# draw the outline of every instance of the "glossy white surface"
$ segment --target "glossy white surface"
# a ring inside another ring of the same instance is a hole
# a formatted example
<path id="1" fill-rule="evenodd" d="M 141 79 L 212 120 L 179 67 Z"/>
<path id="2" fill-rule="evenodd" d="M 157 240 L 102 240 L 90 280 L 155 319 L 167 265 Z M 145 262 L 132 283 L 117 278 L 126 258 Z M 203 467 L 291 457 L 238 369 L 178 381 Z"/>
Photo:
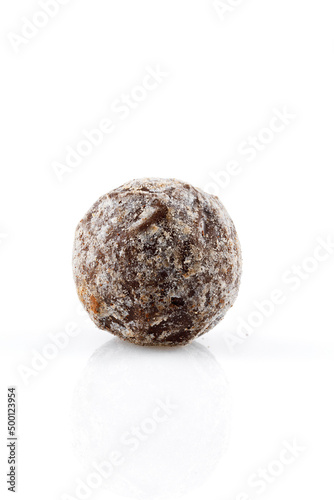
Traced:
<path id="1" fill-rule="evenodd" d="M 1 2 L 0 150 L 2 178 L 0 185 L 0 293 L 1 315 L 0 363 L 2 388 L 0 396 L 0 497 L 13 498 L 6 488 L 6 387 L 16 384 L 18 400 L 18 476 L 16 500 L 74 500 L 79 482 L 81 496 L 101 500 L 176 498 L 180 492 L 185 500 L 319 499 L 333 498 L 333 379 L 334 375 L 333 306 L 334 237 L 333 224 L 333 2 L 246 0 L 235 4 L 221 20 L 210 0 L 68 1 L 15 53 L 7 34 L 30 30 L 26 25 L 42 9 L 36 1 Z M 75 227 L 88 208 L 101 195 L 131 179 L 148 176 L 179 178 L 199 187 L 216 191 L 233 219 L 241 241 L 244 267 L 239 297 L 221 325 L 185 349 L 147 350 L 124 344 L 97 329 L 80 311 L 71 272 L 71 254 Z M 94 471 L 115 449 L 124 459 L 105 480 Z M 72 152 L 88 134 L 95 143 L 80 158 Z M 62 175 L 56 175 L 55 162 L 64 163 L 69 150 L 73 153 Z M 92 491 L 84 492 L 81 481 L 90 482 Z M 99 126 L 104 131 L 92 138 L 90 132 Z M 108 119 L 114 121 L 115 129 L 108 133 Z"/>

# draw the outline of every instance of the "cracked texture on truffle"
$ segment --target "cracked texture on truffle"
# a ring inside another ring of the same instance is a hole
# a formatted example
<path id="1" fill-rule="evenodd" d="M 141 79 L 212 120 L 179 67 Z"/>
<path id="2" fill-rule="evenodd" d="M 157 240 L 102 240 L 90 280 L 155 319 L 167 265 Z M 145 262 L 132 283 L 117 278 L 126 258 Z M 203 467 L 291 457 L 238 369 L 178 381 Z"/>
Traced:
<path id="1" fill-rule="evenodd" d="M 179 180 L 149 178 L 131 181 L 103 196 L 95 203 L 80 222 L 76 230 L 73 254 L 73 271 L 79 298 L 92 319 L 97 326 L 133 343 L 144 345 L 169 345 L 186 344 L 211 329 L 222 319 L 237 297 L 241 273 L 241 253 L 239 241 L 233 222 L 218 198 Z"/>

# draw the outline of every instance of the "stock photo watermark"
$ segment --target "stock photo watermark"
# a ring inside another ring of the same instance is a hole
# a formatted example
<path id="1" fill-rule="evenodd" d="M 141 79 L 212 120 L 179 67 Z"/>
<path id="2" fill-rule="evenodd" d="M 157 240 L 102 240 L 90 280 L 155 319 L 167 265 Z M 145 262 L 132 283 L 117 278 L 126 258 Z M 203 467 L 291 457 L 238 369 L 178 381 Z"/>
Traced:
<path id="1" fill-rule="evenodd" d="M 0 247 L 8 237 L 8 234 L 1 232 L 0 233 Z"/>
<path id="2" fill-rule="evenodd" d="M 314 248 L 312 254 L 305 257 L 300 263 L 291 265 L 281 276 L 281 282 L 285 287 L 285 291 L 281 285 L 273 289 L 265 299 L 258 300 L 254 301 L 254 309 L 245 317 L 239 317 L 237 325 L 234 332 L 224 332 L 222 337 L 230 352 L 234 352 L 235 348 L 243 344 L 258 328 L 262 327 L 265 321 L 273 316 L 279 306 L 285 303 L 291 295 L 298 291 L 303 284 L 318 270 L 322 263 L 328 261 L 334 253 L 334 238 L 330 235 L 325 239 L 319 236 L 316 240 L 317 244 Z"/>
<path id="3" fill-rule="evenodd" d="M 72 0 L 40 0 L 38 3 L 39 7 L 30 18 L 24 17 L 21 18 L 21 23 L 19 33 L 12 31 L 7 34 L 7 37 L 14 52 L 19 53 L 21 49 L 29 44 L 31 40 L 35 39 L 40 33 L 49 23 L 49 22 L 59 14 L 61 7 L 67 5 Z"/>
<path id="4" fill-rule="evenodd" d="M 106 136 L 112 134 L 117 129 L 117 124 L 127 119 L 142 103 L 148 99 L 149 95 L 159 87 L 169 75 L 167 72 L 161 69 L 160 64 L 154 67 L 150 66 L 145 67 L 146 72 L 140 83 L 134 86 L 127 92 L 123 93 L 111 103 L 110 110 L 114 117 L 112 118 L 106 116 L 100 119 L 97 125 L 92 129 L 83 129 L 81 132 L 81 138 L 74 146 L 68 145 L 65 149 L 65 156 L 63 161 L 54 161 L 50 164 L 59 182 L 63 182 L 65 177 L 73 172 L 82 163 L 84 159 L 92 154 L 96 148 L 102 144 Z"/>
<path id="5" fill-rule="evenodd" d="M 79 325 L 76 321 L 71 320 L 66 323 L 61 331 L 53 333 L 51 332 L 47 334 L 47 342 L 39 349 L 33 349 L 31 352 L 31 356 L 29 362 L 25 364 L 21 363 L 16 367 L 21 379 L 26 386 L 40 374 L 45 371 L 49 364 L 58 358 L 62 351 L 63 351 L 71 344 L 71 339 L 76 337 L 81 333 L 81 329 Z M 84 318 L 84 323 L 91 325 L 91 320 L 81 304 L 79 304 L 75 310 L 75 316 Z"/>
<path id="6" fill-rule="evenodd" d="M 306 446 L 299 444 L 296 438 L 290 440 L 286 440 L 282 443 L 282 447 L 277 457 L 273 460 L 272 460 L 264 466 L 259 467 L 254 473 L 250 474 L 246 481 L 247 485 L 247 490 L 245 489 L 234 497 L 234 500 L 250 500 L 261 495 L 283 475 L 288 467 L 293 464 L 304 454 L 307 449 Z"/>
<path id="7" fill-rule="evenodd" d="M 80 329 L 77 323 L 71 321 L 67 323 L 62 331 L 54 333 L 47 334 L 49 342 L 44 345 L 40 350 L 34 348 L 31 352 L 31 358 L 29 364 L 22 364 L 18 365 L 17 370 L 24 384 L 27 385 L 30 383 L 31 379 L 37 376 L 46 369 L 50 362 L 57 358 L 61 351 L 65 349 L 69 345 L 71 338 L 78 336 L 80 332 Z"/>
<path id="8" fill-rule="evenodd" d="M 246 1 L 244 0 L 213 0 L 212 5 L 216 13 L 221 21 L 225 20 L 230 14 L 236 12 L 234 11 Z"/>
<path id="9" fill-rule="evenodd" d="M 99 462 L 95 461 L 92 464 L 91 470 L 84 479 L 78 478 L 75 481 L 74 494 L 63 493 L 60 500 L 83 500 L 89 498 L 95 490 L 99 488 L 105 481 L 111 478 L 116 469 L 125 464 L 127 459 L 142 446 L 142 444 L 149 440 L 174 413 L 178 409 L 177 405 L 172 402 L 168 396 L 163 399 L 156 399 L 155 406 L 149 415 L 136 424 L 132 426 L 120 436 L 117 448 L 109 453 L 105 460 Z"/>
<path id="10" fill-rule="evenodd" d="M 288 110 L 286 104 L 280 108 L 273 108 L 272 115 L 265 127 L 261 128 L 258 132 L 253 135 L 249 135 L 246 139 L 240 142 L 237 148 L 237 154 L 235 158 L 227 162 L 224 168 L 219 170 L 212 170 L 207 173 L 210 178 L 210 181 L 205 184 L 203 189 L 213 195 L 220 196 L 234 178 L 240 175 L 244 172 L 246 165 L 253 162 L 275 141 L 277 136 L 286 130 L 296 118 L 296 115 Z"/>
<path id="11" fill-rule="evenodd" d="M 8 431 L 7 440 L 7 446 L 8 450 L 7 461 L 8 466 L 7 481 L 8 486 L 7 489 L 12 492 L 16 492 L 17 474 L 17 439 L 18 441 L 17 432 L 17 392 L 15 386 L 10 386 L 7 390 L 7 433 Z"/>

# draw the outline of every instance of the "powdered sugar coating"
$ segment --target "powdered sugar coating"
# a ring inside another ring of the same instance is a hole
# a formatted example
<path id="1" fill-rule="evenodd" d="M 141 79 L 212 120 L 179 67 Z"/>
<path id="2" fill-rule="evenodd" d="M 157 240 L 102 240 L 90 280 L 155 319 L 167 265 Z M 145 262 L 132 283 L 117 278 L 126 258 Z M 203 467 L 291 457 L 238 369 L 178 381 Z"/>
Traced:
<path id="1" fill-rule="evenodd" d="M 79 297 L 95 324 L 100 328 L 111 332 L 126 340 L 143 345 L 169 345 L 186 344 L 211 329 L 222 319 L 237 297 L 240 281 L 242 261 L 239 241 L 233 222 L 219 199 L 184 182 L 173 179 L 148 178 L 131 181 L 103 196 L 95 203 L 80 222 L 76 230 L 73 255 L 73 271 Z"/>

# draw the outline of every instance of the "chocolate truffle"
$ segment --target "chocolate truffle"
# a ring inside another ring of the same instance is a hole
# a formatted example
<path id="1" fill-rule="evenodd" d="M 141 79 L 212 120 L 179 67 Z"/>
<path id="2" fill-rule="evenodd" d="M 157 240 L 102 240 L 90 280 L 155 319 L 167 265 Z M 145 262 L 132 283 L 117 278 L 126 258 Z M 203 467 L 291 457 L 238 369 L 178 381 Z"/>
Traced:
<path id="1" fill-rule="evenodd" d="M 242 260 L 239 240 L 232 220 L 218 198 L 179 180 L 169 179 L 146 178 L 129 182 L 99 198 L 80 222 L 76 230 L 73 254 L 73 272 L 79 298 L 92 319 L 97 326 L 133 343 L 143 345 L 175 345 L 186 344 L 213 328 L 224 316 L 236 299 L 240 282 Z"/>

